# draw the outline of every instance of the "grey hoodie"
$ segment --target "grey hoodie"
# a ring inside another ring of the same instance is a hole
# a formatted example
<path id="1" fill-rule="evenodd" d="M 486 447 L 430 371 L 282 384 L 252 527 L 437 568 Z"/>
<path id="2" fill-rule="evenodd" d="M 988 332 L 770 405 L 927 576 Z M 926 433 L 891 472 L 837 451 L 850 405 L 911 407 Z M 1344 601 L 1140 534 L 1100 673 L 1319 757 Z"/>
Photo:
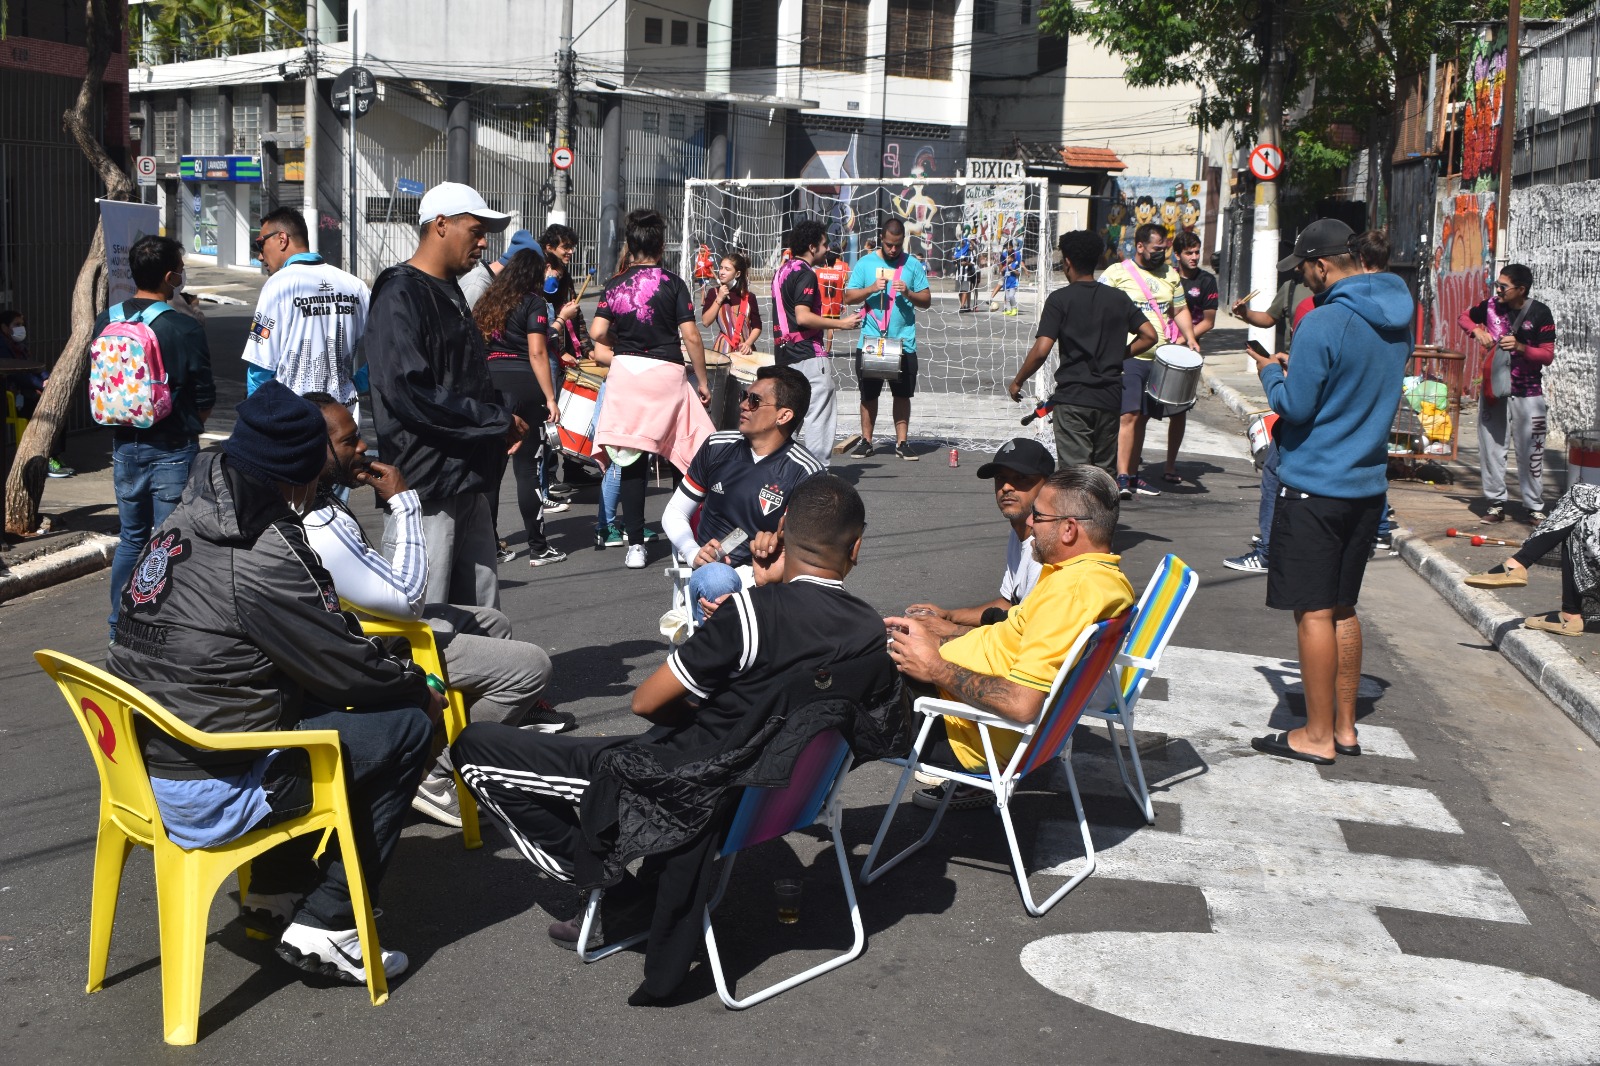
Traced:
<path id="1" fill-rule="evenodd" d="M 122 597 L 117 635 L 106 660 L 108 671 L 134 685 L 187 724 L 206 732 L 242 732 L 295 728 L 309 699 L 324 706 L 356 710 L 427 705 L 425 674 L 410 662 L 388 655 L 376 640 L 363 636 L 354 617 L 341 613 L 332 580 L 307 542 L 299 519 L 284 503 L 277 489 L 229 469 L 221 452 L 207 451 L 196 457 L 181 503 L 153 535 Z M 239 772 L 253 761 L 255 754 L 203 752 L 172 740 L 141 721 L 141 737 L 150 774 L 157 777 L 188 778 Z"/>

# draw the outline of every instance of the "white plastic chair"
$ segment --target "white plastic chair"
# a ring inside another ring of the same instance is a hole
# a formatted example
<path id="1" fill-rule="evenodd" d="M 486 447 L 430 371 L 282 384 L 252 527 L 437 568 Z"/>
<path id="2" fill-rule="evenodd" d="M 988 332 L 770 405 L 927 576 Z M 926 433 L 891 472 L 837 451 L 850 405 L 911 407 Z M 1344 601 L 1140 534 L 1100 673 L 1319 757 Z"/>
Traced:
<path id="1" fill-rule="evenodd" d="M 903 795 L 915 772 L 988 791 L 994 795 L 1024 905 L 1030 916 L 1042 916 L 1095 869 L 1095 853 L 1070 759 L 1070 737 L 1085 707 L 1101 699 L 1096 695 L 1131 623 L 1132 611 L 1086 627 L 1070 647 L 1037 719 L 1024 726 L 959 702 L 931 697 L 918 698 L 913 709 L 926 717 L 909 757 L 883 760 L 904 768 L 862 869 L 862 882 L 869 885 L 927 843 L 937 831 L 954 791 L 947 786 L 944 797 L 922 837 L 880 866 L 874 867 Z M 1070 879 L 1039 903 L 1034 900 L 1011 818 L 1010 803 L 1016 783 L 1025 775 L 1059 757 L 1066 776 L 1085 851 L 1085 863 Z M 978 724 L 989 773 L 956 771 L 921 763 L 920 757 L 935 718 L 945 714 Z M 998 765 L 990 731 L 999 729 L 1023 734 L 1024 739 L 1003 769 Z"/>
<path id="2" fill-rule="evenodd" d="M 1154 824 L 1155 815 L 1133 731 L 1134 707 L 1159 666 L 1160 659 L 1198 587 L 1198 575 L 1178 557 L 1169 553 L 1162 559 L 1135 608 L 1135 618 L 1110 669 L 1109 683 L 1100 689 L 1103 698 L 1084 710 L 1084 716 L 1104 721 L 1124 787 L 1144 815 L 1147 824 Z M 1119 724 L 1129 752 L 1125 761 L 1116 731 Z M 1134 778 L 1129 777 L 1127 764 L 1131 760 Z"/>
<path id="3" fill-rule="evenodd" d="M 746 787 L 718 854 L 724 863 L 717 887 L 701 916 L 707 952 L 719 996 L 729 1009 L 743 1010 L 855 960 L 864 949 L 866 937 L 848 864 L 848 853 L 841 836 L 842 820 L 841 789 L 851 764 L 847 742 L 836 730 L 827 730 L 813 738 L 796 762 L 789 784 L 782 788 Z M 741 999 L 734 998 L 725 976 L 712 925 L 712 914 L 725 894 L 739 853 L 754 846 L 820 823 L 829 829 L 853 929 L 853 944 L 844 952 Z M 589 964 L 645 940 L 649 933 L 639 933 L 618 942 L 589 950 L 589 936 L 604 890 L 591 890 L 579 935 L 580 957 Z"/>

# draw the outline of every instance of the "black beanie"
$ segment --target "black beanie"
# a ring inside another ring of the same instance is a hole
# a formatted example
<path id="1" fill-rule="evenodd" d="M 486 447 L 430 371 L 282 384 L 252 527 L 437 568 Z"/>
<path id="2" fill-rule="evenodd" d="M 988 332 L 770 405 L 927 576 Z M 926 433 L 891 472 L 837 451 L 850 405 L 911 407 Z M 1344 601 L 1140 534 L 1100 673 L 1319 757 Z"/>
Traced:
<path id="1" fill-rule="evenodd" d="M 328 453 L 328 431 L 323 415 L 315 404 L 297 395 L 277 380 L 269 380 L 237 406 L 235 429 L 222 447 L 231 467 L 264 482 L 304 485 L 318 480 L 326 465 Z"/>

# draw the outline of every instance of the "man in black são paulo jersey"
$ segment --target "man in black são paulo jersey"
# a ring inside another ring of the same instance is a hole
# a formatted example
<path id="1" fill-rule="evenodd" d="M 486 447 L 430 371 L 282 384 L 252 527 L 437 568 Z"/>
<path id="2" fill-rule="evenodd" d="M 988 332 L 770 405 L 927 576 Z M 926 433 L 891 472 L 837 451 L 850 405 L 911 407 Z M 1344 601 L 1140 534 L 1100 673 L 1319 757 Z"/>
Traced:
<path id="1" fill-rule="evenodd" d="M 810 385 L 805 375 L 792 366 L 762 366 L 754 384 L 742 395 L 738 432 L 713 433 L 702 445 L 663 513 L 663 527 L 678 556 L 695 568 L 688 587 L 696 625 L 725 597 L 754 582 L 749 541 L 724 551 L 721 542 L 737 529 L 749 537 L 777 530 L 791 493 L 800 483 L 822 471 L 821 463 L 794 439 L 805 421 L 811 397 Z M 701 511 L 697 527 L 692 522 L 696 510 Z"/>

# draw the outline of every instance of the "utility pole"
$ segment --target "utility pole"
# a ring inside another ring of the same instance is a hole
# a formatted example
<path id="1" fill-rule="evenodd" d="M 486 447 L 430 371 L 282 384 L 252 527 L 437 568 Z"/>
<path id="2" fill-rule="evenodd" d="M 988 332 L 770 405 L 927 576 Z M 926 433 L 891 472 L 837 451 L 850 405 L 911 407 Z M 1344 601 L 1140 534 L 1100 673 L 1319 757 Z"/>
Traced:
<path id="1" fill-rule="evenodd" d="M 304 106 L 304 136 L 303 159 L 304 174 L 302 210 L 307 221 L 309 250 L 316 253 L 319 249 L 320 218 L 319 214 L 316 177 L 316 122 L 317 88 L 318 0 L 306 0 L 306 37 L 307 65 Z"/>
<path id="2" fill-rule="evenodd" d="M 1265 22 L 1262 52 L 1266 59 L 1258 100 L 1257 143 L 1269 143 L 1281 146 L 1281 123 L 1286 70 L 1283 26 L 1279 22 L 1286 17 L 1282 4 L 1265 5 Z M 1251 287 L 1259 294 L 1253 302 L 1264 308 L 1277 288 L 1277 264 L 1280 243 L 1277 181 L 1257 181 L 1255 188 L 1251 273 Z M 1248 337 L 1275 351 L 1275 329 L 1251 326 Z"/>
<path id="3" fill-rule="evenodd" d="M 1508 220 L 1513 180 L 1513 165 L 1520 58 L 1520 0 L 1509 0 L 1507 51 L 1502 97 L 1499 186 L 1496 204 L 1497 227 L 1495 249 L 1495 258 L 1500 266 L 1509 261 L 1509 250 L 1507 244 Z"/>
<path id="4" fill-rule="evenodd" d="M 358 89 L 353 81 L 347 90 L 348 123 L 347 144 L 348 165 L 347 170 L 347 191 L 349 204 L 346 222 L 349 247 L 348 259 L 344 266 L 350 273 L 359 275 L 357 222 L 358 216 L 358 195 L 357 184 L 358 174 L 356 140 L 357 97 Z M 353 65 L 360 66 L 361 53 L 357 49 L 358 12 L 351 11 L 350 15 L 349 36 Z"/>
<path id="5" fill-rule="evenodd" d="M 575 77 L 575 57 L 573 49 L 573 0 L 563 0 L 558 75 L 556 122 L 556 147 L 570 147 L 571 127 Z M 568 193 L 570 178 L 567 172 L 559 171 L 552 174 L 554 198 L 546 219 L 552 224 L 566 224 L 568 220 Z"/>

